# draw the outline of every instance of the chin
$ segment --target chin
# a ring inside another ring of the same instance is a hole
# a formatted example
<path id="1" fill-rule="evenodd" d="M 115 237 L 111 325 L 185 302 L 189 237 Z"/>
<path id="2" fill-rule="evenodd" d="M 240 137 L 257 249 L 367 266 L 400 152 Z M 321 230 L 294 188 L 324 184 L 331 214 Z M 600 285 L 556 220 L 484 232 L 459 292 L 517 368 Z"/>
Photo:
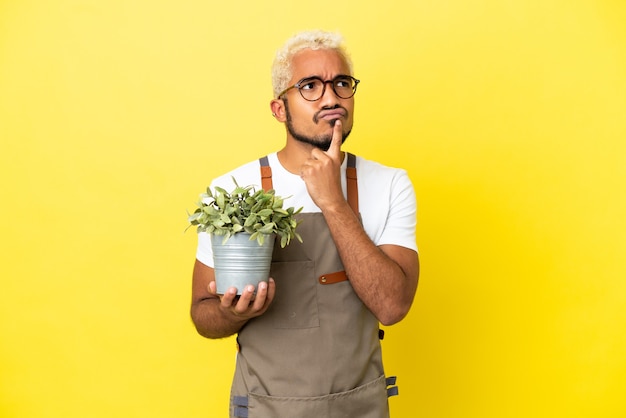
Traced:
<path id="1" fill-rule="evenodd" d="M 330 141 L 328 142 L 320 143 L 315 145 L 315 146 L 323 151 L 327 151 L 330 147 L 331 143 Z"/>
<path id="2" fill-rule="evenodd" d="M 328 150 L 332 141 L 332 130 L 330 134 L 325 134 L 314 136 L 310 136 L 296 130 L 288 118 L 286 125 L 288 131 L 294 139 L 302 143 L 308 144 L 320 149 L 324 151 Z M 349 135 L 351 130 L 343 133 L 342 145 Z M 337 119 L 333 119 L 335 120 L 329 121 L 329 124 L 334 124 Z"/>

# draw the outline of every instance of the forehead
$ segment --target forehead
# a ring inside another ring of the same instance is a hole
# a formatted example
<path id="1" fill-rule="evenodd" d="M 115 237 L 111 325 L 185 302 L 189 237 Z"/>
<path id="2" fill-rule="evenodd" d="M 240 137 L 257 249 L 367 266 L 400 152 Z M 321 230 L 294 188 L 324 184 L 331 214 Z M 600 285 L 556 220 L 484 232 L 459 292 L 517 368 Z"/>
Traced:
<path id="1" fill-rule="evenodd" d="M 324 79 L 330 79 L 341 74 L 349 74 L 349 66 L 343 58 L 337 51 L 328 49 L 317 50 L 306 49 L 295 54 L 291 62 L 292 70 L 292 82 L 295 82 L 303 78 L 313 76 L 318 76 Z"/>

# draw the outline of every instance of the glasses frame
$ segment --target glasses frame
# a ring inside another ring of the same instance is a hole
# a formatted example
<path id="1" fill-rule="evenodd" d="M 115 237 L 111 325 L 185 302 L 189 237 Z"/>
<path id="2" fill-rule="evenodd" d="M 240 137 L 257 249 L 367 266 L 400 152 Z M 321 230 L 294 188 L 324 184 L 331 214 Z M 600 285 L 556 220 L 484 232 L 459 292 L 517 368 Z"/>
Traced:
<path id="1" fill-rule="evenodd" d="M 348 99 L 354 96 L 356 92 L 358 85 L 361 81 L 349 75 L 339 75 L 330 80 L 324 80 L 317 76 L 305 77 L 298 81 L 298 82 L 282 91 L 276 98 L 280 98 L 290 90 L 296 88 L 304 100 L 312 102 L 319 100 L 324 96 L 327 84 L 330 83 L 333 91 L 336 96 L 342 99 Z M 303 85 L 310 80 L 318 80 L 322 82 L 323 86 L 321 94 L 319 98 L 311 100 L 303 96 L 302 89 Z M 335 81 L 342 79 L 348 78 L 352 80 L 354 84 L 351 95 L 347 97 L 343 97 L 338 94 L 335 88 Z"/>

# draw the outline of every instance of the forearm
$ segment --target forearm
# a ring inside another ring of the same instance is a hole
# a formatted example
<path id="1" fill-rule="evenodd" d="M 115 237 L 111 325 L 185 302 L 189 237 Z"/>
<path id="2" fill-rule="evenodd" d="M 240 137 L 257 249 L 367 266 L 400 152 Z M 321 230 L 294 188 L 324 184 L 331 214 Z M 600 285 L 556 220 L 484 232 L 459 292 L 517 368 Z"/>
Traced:
<path id="1" fill-rule="evenodd" d="M 356 215 L 345 200 L 340 181 L 342 154 L 340 149 L 342 142 L 342 121 L 337 119 L 334 126 L 331 144 L 326 152 L 316 148 L 312 148 L 310 158 L 304 161 L 300 169 L 300 174 L 312 199 L 321 210 L 328 226 L 351 284 L 358 296 L 382 324 L 388 325 L 398 322 L 408 313 L 413 300 L 417 285 L 419 265 L 416 251 L 394 245 L 376 246 L 367 235 Z"/>
<path id="2" fill-rule="evenodd" d="M 216 298 L 208 298 L 193 304 L 191 308 L 191 317 L 198 333 L 206 338 L 215 339 L 223 338 L 231 336 L 237 333 L 243 326 L 246 322 L 246 319 L 236 320 L 231 316 L 223 313 L 220 307 L 220 300 Z"/>
<path id="3" fill-rule="evenodd" d="M 323 210 L 324 215 L 352 286 L 359 297 L 383 325 L 390 325 L 399 321 L 407 314 L 413 301 L 417 285 L 418 268 L 417 263 L 417 254 L 411 250 L 403 249 L 398 256 L 404 257 L 402 264 L 393 259 L 380 248 L 375 245 L 367 235 L 358 219 L 345 201 Z"/>

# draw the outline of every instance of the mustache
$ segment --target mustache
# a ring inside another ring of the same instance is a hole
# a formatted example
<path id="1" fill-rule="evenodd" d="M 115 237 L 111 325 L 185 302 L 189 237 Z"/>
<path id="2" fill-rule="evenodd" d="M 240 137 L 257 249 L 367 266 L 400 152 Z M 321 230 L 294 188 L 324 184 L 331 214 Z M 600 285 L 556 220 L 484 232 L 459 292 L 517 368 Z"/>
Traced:
<path id="1" fill-rule="evenodd" d="M 337 104 L 333 106 L 328 106 L 323 108 L 319 111 L 314 114 L 313 119 L 313 120 L 316 124 L 319 123 L 321 113 L 329 111 L 329 110 L 342 109 L 345 114 L 346 118 L 348 116 L 348 112 L 346 108 L 338 104 Z M 333 120 L 332 126 L 334 126 L 334 122 Z"/>

